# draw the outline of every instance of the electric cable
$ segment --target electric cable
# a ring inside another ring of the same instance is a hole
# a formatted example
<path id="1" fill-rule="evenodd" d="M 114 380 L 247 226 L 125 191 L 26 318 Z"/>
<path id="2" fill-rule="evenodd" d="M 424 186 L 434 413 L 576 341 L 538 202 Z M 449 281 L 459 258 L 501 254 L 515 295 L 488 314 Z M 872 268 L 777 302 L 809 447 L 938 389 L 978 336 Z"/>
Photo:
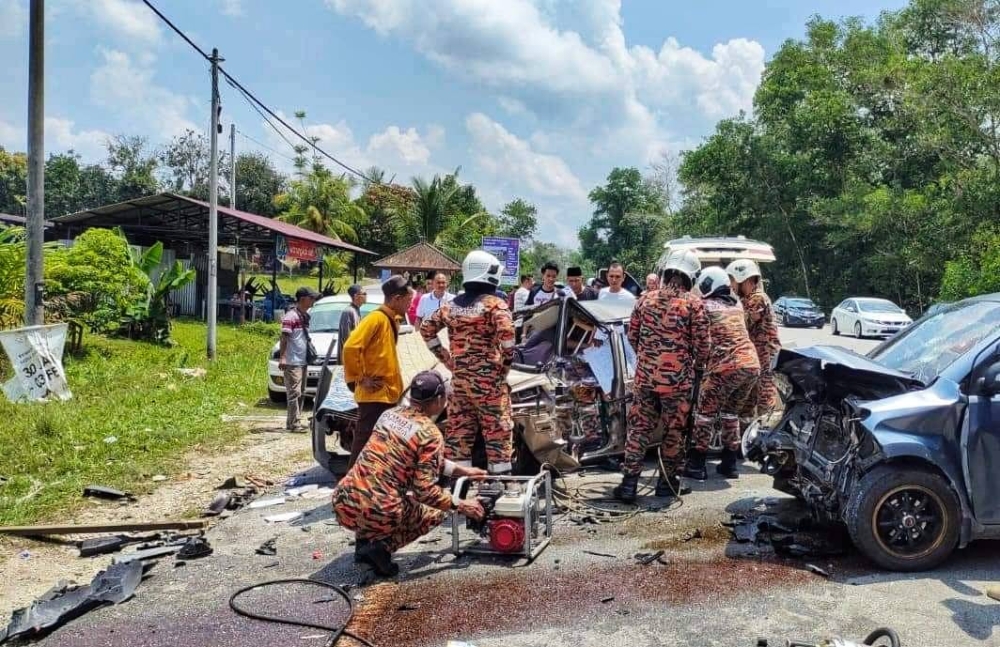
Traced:
<path id="1" fill-rule="evenodd" d="M 314 629 L 332 632 L 324 647 L 335 647 L 343 637 L 350 638 L 359 643 L 368 647 L 376 647 L 373 643 L 362 637 L 347 631 L 347 627 L 350 623 L 354 614 L 354 608 L 352 600 L 346 591 L 335 585 L 320 581 L 303 578 L 289 578 L 272 580 L 249 586 L 237 591 L 230 597 L 229 606 L 238 615 L 256 620 Z M 250 611 L 239 606 L 236 602 L 237 598 L 247 593 L 282 584 L 307 584 L 321 587 L 334 591 L 348 604 L 348 614 L 343 626 L 325 625 L 267 615 Z"/>
<path id="2" fill-rule="evenodd" d="M 381 184 L 354 168 L 341 161 L 321 148 L 313 141 L 291 126 L 260 100 L 219 64 L 218 70 L 232 86 L 241 92 L 244 96 L 262 109 L 269 115 L 314 150 L 347 171 L 372 184 Z M 205 59 L 211 62 L 213 59 L 179 28 L 154 6 L 150 0 L 143 0 L 144 4 L 150 9 L 167 25 Z"/>
<path id="3" fill-rule="evenodd" d="M 282 153 L 271 147 L 261 142 L 240 130 L 238 128 L 236 132 L 247 140 L 287 160 L 294 162 L 294 158 Z"/>

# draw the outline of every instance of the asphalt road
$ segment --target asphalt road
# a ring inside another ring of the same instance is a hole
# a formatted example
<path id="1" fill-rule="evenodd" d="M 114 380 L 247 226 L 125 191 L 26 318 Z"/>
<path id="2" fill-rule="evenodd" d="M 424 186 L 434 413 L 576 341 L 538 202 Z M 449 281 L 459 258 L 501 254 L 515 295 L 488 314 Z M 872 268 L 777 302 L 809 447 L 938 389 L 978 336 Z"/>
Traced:
<path id="1" fill-rule="evenodd" d="M 737 482 L 713 478 L 695 486 L 680 508 L 644 512 L 625 521 L 592 524 L 585 513 L 566 515 L 556 523 L 554 542 L 531 564 L 500 559 L 457 557 L 449 553 L 449 529 L 438 529 L 399 555 L 403 574 L 391 581 L 373 582 L 368 571 L 352 564 L 351 535 L 332 522 L 327 501 L 294 500 L 277 507 L 240 511 L 208 532 L 215 554 L 176 568 L 170 558 L 158 564 L 130 602 L 100 609 L 62 628 L 40 644 L 48 646 L 167 646 L 324 645 L 324 632 L 245 619 L 229 611 L 228 596 L 241 587 L 279 578 L 303 577 L 350 587 L 358 610 L 351 628 L 381 647 L 443 646 L 451 639 L 480 647 L 753 646 L 760 635 L 771 638 L 771 645 L 783 645 L 786 637 L 814 643 L 831 634 L 860 641 L 873 628 L 887 625 L 898 630 L 906 647 L 1000 645 L 1000 605 L 982 594 L 986 586 L 1000 579 L 995 543 L 973 544 L 935 572 L 908 575 L 877 571 L 851 551 L 842 556 L 783 559 L 734 541 L 720 523 L 736 512 L 752 514 L 764 507 L 791 511 L 796 503 L 772 490 L 768 479 L 746 464 Z M 344 605 L 329 591 L 292 585 L 273 590 L 256 590 L 245 602 L 259 611 L 324 624 L 339 624 L 345 616 Z M 567 481 L 568 490 L 585 487 L 587 496 L 607 496 L 618 476 L 595 470 Z M 781 329 L 786 345 L 843 342 L 826 332 Z M 270 525 L 263 517 L 294 509 L 307 513 L 303 520 Z M 664 562 L 641 566 L 632 558 L 636 553 L 664 550 Z M 276 537 L 277 556 L 256 555 L 256 547 Z M 875 343 L 846 339 L 846 344 L 862 352 Z M 823 568 L 830 578 L 811 572 L 809 564 Z M 645 482 L 652 485 L 652 463 Z M 644 498 L 641 503 L 652 506 L 657 500 Z"/>

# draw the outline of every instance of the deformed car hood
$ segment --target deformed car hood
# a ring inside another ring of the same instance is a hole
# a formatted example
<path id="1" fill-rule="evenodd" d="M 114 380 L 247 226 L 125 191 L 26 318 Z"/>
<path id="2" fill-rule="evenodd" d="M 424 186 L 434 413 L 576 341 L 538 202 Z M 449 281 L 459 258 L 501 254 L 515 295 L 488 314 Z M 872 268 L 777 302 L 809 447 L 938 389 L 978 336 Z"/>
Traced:
<path id="1" fill-rule="evenodd" d="M 907 374 L 884 366 L 867 357 L 841 347 L 821 345 L 792 350 L 782 348 L 776 359 L 775 371 L 786 377 L 793 387 L 809 401 L 818 402 L 828 398 L 837 400 L 849 395 L 865 399 L 878 399 L 925 387 L 924 383 Z"/>

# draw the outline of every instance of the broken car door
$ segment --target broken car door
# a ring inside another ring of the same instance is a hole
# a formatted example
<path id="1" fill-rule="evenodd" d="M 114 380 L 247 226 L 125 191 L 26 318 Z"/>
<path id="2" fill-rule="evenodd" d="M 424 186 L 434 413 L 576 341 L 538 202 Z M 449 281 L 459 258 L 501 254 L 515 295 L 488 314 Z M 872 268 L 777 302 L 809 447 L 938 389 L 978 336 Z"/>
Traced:
<path id="1" fill-rule="evenodd" d="M 981 525 L 1000 524 L 1000 473 L 996 470 L 1000 462 L 1000 343 L 986 351 L 976 363 L 969 385 L 969 405 L 963 432 L 968 485 L 976 517 Z"/>

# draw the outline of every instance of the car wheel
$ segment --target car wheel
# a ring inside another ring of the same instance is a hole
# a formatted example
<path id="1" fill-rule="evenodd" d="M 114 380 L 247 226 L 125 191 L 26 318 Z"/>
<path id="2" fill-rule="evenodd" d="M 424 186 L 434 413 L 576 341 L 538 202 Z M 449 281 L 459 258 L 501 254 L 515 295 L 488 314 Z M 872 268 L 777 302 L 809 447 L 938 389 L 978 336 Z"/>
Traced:
<path id="1" fill-rule="evenodd" d="M 949 557 L 958 544 L 961 519 L 959 500 L 951 486 L 941 475 L 918 468 L 885 466 L 874 469 L 862 478 L 849 504 L 845 518 L 852 541 L 863 554 L 876 564 L 889 570 L 911 572 L 929 570 L 939 565 Z"/>
<path id="2" fill-rule="evenodd" d="M 837 336 L 841 335 L 840 334 L 840 333 L 836 319 L 832 319 L 831 322 L 831 329 L 832 335 Z"/>
<path id="3" fill-rule="evenodd" d="M 274 403 L 283 403 L 287 402 L 287 396 L 285 392 L 281 392 L 275 391 L 269 388 L 268 391 L 269 399 Z"/>
<path id="4" fill-rule="evenodd" d="M 854 334 L 857 339 L 861 339 L 862 337 L 862 327 L 860 323 L 861 322 L 856 322 L 854 328 Z"/>

